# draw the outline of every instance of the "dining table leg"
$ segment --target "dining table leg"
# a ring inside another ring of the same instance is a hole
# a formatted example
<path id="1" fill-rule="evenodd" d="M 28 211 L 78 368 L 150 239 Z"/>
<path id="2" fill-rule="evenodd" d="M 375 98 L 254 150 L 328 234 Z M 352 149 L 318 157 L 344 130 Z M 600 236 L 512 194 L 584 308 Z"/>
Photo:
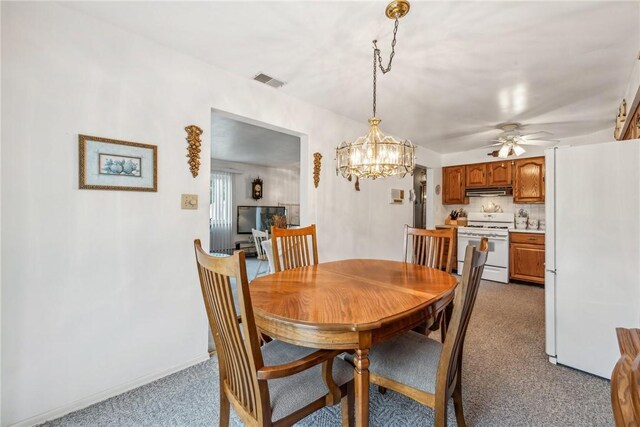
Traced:
<path id="1" fill-rule="evenodd" d="M 355 409 L 356 427 L 367 427 L 369 422 L 369 386 L 370 382 L 369 375 L 369 348 L 355 350 L 354 365 L 355 365 L 354 374 L 355 398 Z"/>

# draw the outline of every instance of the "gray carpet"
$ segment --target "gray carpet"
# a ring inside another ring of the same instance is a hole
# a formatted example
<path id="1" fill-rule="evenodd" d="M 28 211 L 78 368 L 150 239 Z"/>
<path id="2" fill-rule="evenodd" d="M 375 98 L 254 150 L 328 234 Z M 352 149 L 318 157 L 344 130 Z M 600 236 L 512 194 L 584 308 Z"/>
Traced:
<path id="1" fill-rule="evenodd" d="M 483 281 L 469 327 L 464 356 L 463 390 L 466 420 L 469 426 L 608 426 L 613 424 L 610 406 L 608 381 L 568 368 L 551 365 L 544 354 L 544 291 L 539 288 L 521 285 L 504 285 Z M 217 426 L 218 400 L 217 360 L 212 359 L 196 366 L 45 424 L 52 426 Z M 433 425 L 433 411 L 393 392 L 382 395 L 371 388 L 371 426 L 400 426 Z M 300 422 L 300 426 L 340 426 L 340 405 L 317 412 Z M 448 424 L 456 426 L 451 402 Z M 243 425 L 233 413 L 231 426 Z"/>

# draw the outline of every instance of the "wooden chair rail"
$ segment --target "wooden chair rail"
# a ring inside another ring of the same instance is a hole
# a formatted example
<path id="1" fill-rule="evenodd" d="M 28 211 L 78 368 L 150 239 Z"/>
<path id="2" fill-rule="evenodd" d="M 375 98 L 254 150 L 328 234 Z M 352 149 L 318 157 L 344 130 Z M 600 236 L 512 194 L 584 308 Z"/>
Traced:
<path id="1" fill-rule="evenodd" d="M 319 350 L 302 358 L 286 364 L 264 366 L 257 371 L 257 376 L 259 380 L 268 380 L 280 378 L 296 374 L 319 364 L 325 361 L 331 360 L 342 352 L 341 351 L 329 350 Z"/>

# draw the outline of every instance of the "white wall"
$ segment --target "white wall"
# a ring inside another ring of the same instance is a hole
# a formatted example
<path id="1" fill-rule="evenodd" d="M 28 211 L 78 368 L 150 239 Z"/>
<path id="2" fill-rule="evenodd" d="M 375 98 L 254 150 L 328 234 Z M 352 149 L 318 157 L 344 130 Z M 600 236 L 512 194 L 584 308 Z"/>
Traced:
<path id="1" fill-rule="evenodd" d="M 209 130 L 212 108 L 301 133 L 308 149 L 301 165 L 302 196 L 306 201 L 302 220 L 318 223 L 320 259 L 324 261 L 353 257 L 401 258 L 402 226 L 411 220 L 411 205 L 396 206 L 388 203 L 390 188 L 411 189 L 411 179 L 393 179 L 361 182 L 362 192 L 354 192 L 353 184 L 335 176 L 333 165 L 335 143 L 363 134 L 367 123 L 356 122 L 289 97 L 272 88 L 233 75 L 54 3 L 2 2 L 2 141 L 2 289 L 2 426 L 25 421 L 34 423 L 81 407 L 206 357 L 207 327 L 194 265 L 192 242 L 196 236 L 208 241 L 208 210 L 203 202 L 198 211 L 180 210 L 180 193 L 193 193 L 208 201 L 209 146 L 203 145 L 201 174 L 194 180 L 185 163 L 186 147 L 184 126 L 192 123 Z M 158 193 L 78 190 L 78 133 L 158 144 L 159 188 Z M 313 151 L 324 154 L 319 188 L 314 188 L 310 178 Z M 425 151 L 424 166 L 439 167 L 439 155 Z M 206 130 L 201 140 L 210 140 Z"/>
<path id="2" fill-rule="evenodd" d="M 2 317 L 3 319 L 2 310 L 2 218 L 1 207 L 0 209 L 0 334 L 2 330 Z M 2 340 L 0 337 L 0 415 L 2 412 Z M 1 183 L 2 169 L 2 123 L 1 114 L 2 106 L 0 101 L 0 181 Z M 0 2 L 0 51 L 2 44 L 2 5 Z M 0 64 L 0 99 L 2 99 L 2 67 Z M 1 185 L 0 186 L 0 202 L 2 198 Z M 1 415 L 0 416 L 0 425 L 2 424 Z"/>
<path id="3" fill-rule="evenodd" d="M 211 164 L 212 170 L 234 170 L 232 185 L 232 215 L 233 221 L 232 228 L 234 235 L 233 240 L 247 240 L 248 236 L 236 234 L 237 226 L 237 206 L 277 206 L 281 203 L 290 204 L 300 204 L 300 171 L 298 167 L 278 168 L 223 161 L 212 159 Z M 259 200 L 252 199 L 252 181 L 259 176 L 263 181 L 263 198 Z"/>

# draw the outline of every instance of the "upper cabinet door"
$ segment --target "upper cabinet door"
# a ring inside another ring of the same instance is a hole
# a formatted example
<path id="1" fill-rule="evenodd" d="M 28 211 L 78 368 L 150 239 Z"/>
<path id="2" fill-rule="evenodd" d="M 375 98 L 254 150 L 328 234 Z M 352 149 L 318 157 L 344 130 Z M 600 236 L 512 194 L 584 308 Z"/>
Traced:
<path id="1" fill-rule="evenodd" d="M 487 164 L 483 163 L 484 164 L 474 164 L 466 166 L 466 187 L 487 187 Z"/>
<path id="2" fill-rule="evenodd" d="M 465 166 L 452 166 L 443 168 L 443 183 L 442 196 L 443 204 L 467 204 L 468 200 L 465 196 Z"/>
<path id="3" fill-rule="evenodd" d="M 488 174 L 487 186 L 507 186 L 511 185 L 512 181 L 512 174 L 511 161 L 504 161 L 500 162 L 492 162 L 487 164 Z"/>
<path id="4" fill-rule="evenodd" d="M 545 186 L 544 182 L 545 166 L 545 161 L 544 157 L 536 157 L 534 158 L 519 159 L 514 162 L 513 185 L 513 191 L 514 203 L 544 203 L 545 199 Z"/>

